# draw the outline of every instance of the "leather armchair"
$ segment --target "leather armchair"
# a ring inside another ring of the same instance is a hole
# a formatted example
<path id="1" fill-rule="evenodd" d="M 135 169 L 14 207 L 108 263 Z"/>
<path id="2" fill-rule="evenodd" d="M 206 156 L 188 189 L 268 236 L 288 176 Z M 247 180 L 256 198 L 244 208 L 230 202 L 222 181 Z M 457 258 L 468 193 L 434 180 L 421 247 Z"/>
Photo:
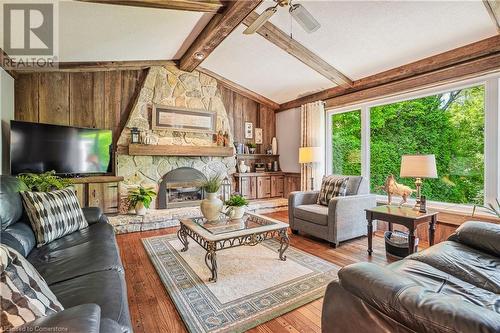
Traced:
<path id="1" fill-rule="evenodd" d="M 332 246 L 338 246 L 339 242 L 366 235 L 367 233 L 367 226 L 365 212 L 365 208 L 371 208 L 376 206 L 376 199 L 375 195 L 367 194 L 362 194 L 364 187 L 362 183 L 362 177 L 351 177 L 347 189 L 347 193 L 345 197 L 336 197 L 332 198 L 327 206 L 323 206 L 316 203 L 320 191 L 314 191 L 292 192 L 289 196 L 289 219 L 290 227 L 294 233 L 303 232 L 330 242 Z"/>

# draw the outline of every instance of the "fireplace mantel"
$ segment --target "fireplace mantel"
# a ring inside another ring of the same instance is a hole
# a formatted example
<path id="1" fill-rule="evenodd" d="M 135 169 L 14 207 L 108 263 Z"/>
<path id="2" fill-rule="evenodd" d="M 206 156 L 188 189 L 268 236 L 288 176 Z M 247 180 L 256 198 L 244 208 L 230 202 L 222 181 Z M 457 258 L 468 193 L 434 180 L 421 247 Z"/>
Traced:
<path id="1" fill-rule="evenodd" d="M 129 144 L 128 155 L 137 156 L 193 156 L 198 157 L 202 156 L 217 157 L 229 157 L 234 155 L 234 148 L 230 147 L 208 146 L 162 145 Z"/>

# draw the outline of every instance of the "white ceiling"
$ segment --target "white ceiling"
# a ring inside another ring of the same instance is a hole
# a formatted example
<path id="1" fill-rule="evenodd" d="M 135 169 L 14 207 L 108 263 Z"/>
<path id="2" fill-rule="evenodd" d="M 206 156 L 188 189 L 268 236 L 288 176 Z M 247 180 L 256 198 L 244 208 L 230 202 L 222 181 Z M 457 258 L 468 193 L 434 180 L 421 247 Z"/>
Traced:
<path id="1" fill-rule="evenodd" d="M 318 1 L 296 0 L 304 5 L 321 23 L 321 29 L 311 34 L 306 33 L 293 21 L 293 38 L 314 52 L 349 77 L 354 80 L 489 37 L 497 34 L 496 28 L 481 1 Z M 71 1 L 59 1 L 59 49 L 60 61 L 162 60 L 179 59 L 187 47 L 211 18 L 210 14 L 159 9 L 86 3 Z M 202 66 L 220 75 L 279 103 L 285 102 L 306 94 L 334 86 L 334 84 L 257 34 L 250 36 L 242 34 L 244 27 L 240 26 L 203 62 Z M 281 8 L 271 19 L 271 23 L 290 34 L 290 16 L 286 8 Z M 261 12 L 274 2 L 267 0 L 256 11 Z M 4 42 L 0 35 L 0 46 Z"/>
<path id="2" fill-rule="evenodd" d="M 98 61 L 127 60 L 163 60 L 179 58 L 189 44 L 203 28 L 212 15 L 197 12 L 123 6 L 64 1 L 61 1 L 59 7 L 59 49 L 60 61 Z"/>

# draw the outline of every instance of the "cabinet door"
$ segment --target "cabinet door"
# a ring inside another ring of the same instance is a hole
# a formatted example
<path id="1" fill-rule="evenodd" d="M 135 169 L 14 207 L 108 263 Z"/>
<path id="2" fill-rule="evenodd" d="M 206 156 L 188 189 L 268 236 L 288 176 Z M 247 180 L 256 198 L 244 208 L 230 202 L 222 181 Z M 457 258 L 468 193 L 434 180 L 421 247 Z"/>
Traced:
<path id="1" fill-rule="evenodd" d="M 88 206 L 91 207 L 98 207 L 102 209 L 104 212 L 104 192 L 103 183 L 89 183 L 88 186 L 88 191 L 87 195 L 88 199 Z"/>
<path id="2" fill-rule="evenodd" d="M 271 176 L 271 197 L 281 197 L 283 196 L 284 188 L 284 176 Z"/>
<path id="3" fill-rule="evenodd" d="M 86 201 L 85 188 L 85 184 L 74 184 L 71 186 L 73 186 L 75 193 L 80 205 L 80 207 L 86 207 Z"/>
<path id="4" fill-rule="evenodd" d="M 290 192 L 296 191 L 300 191 L 300 175 L 286 175 L 288 176 L 285 176 L 284 184 L 285 182 L 284 191 L 284 197 L 288 199 Z"/>
<path id="5" fill-rule="evenodd" d="M 271 195 L 271 177 L 269 176 L 258 176 L 257 179 L 257 198 L 269 198 Z"/>
<path id="6" fill-rule="evenodd" d="M 240 190 L 241 195 L 248 199 L 255 199 L 256 197 L 256 177 L 241 177 L 240 185 L 241 184 L 239 191 Z"/>
<path id="7" fill-rule="evenodd" d="M 103 210 L 104 213 L 118 213 L 118 205 L 119 201 L 118 194 L 118 183 L 104 183 L 103 185 L 104 189 L 103 196 L 104 199 Z"/>

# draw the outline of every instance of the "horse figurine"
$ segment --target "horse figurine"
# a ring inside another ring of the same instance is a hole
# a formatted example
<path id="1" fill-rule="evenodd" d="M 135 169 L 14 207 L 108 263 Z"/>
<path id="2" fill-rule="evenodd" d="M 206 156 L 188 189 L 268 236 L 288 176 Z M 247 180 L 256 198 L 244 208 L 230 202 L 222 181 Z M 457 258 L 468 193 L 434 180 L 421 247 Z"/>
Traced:
<path id="1" fill-rule="evenodd" d="M 388 204 L 391 205 L 392 201 L 392 195 L 402 196 L 402 200 L 399 205 L 401 206 L 407 202 L 408 197 L 410 197 L 415 190 L 405 185 L 397 183 L 393 174 L 390 174 L 386 179 L 384 186 L 380 186 L 376 189 L 382 189 L 387 193 L 388 197 Z"/>

